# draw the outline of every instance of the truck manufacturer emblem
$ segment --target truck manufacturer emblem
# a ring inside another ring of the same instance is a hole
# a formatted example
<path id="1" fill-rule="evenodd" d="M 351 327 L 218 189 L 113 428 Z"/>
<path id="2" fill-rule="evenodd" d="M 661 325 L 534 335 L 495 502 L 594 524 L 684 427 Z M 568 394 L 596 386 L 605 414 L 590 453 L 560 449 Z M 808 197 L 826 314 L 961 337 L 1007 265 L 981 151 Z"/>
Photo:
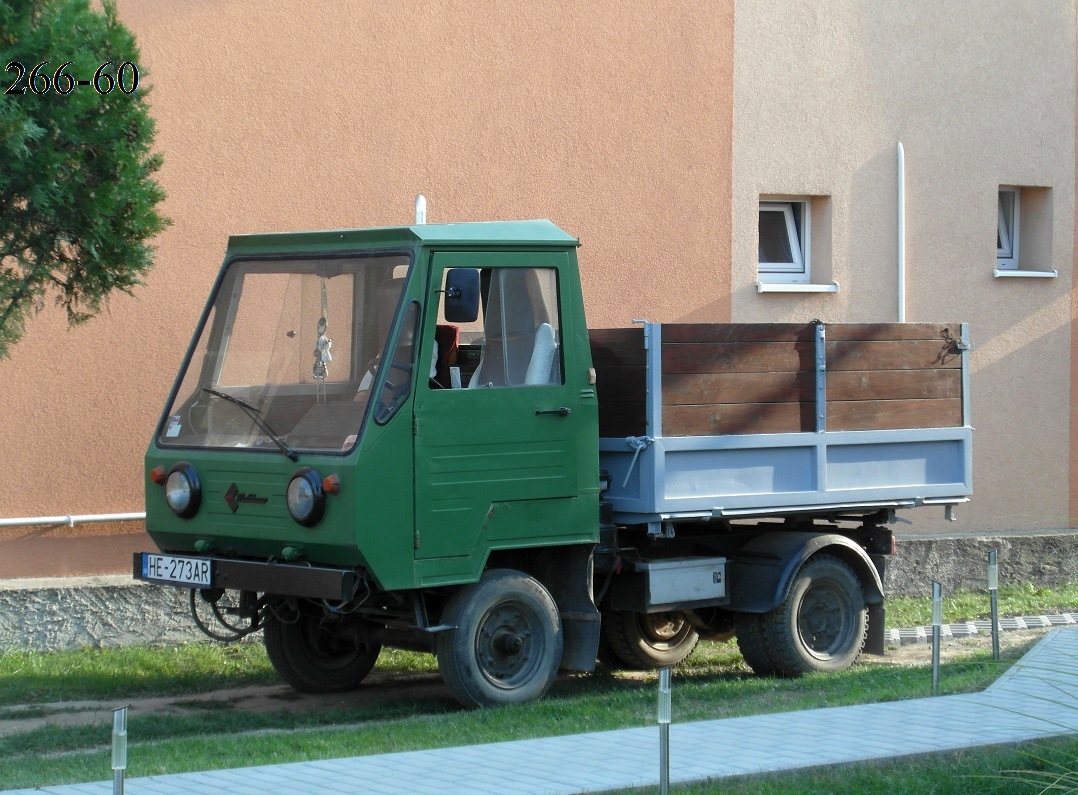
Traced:
<path id="1" fill-rule="evenodd" d="M 239 504 L 243 503 L 254 504 L 264 504 L 268 502 L 268 498 L 259 496 L 252 493 L 241 493 L 237 485 L 233 482 L 223 497 L 233 513 L 238 510 Z"/>

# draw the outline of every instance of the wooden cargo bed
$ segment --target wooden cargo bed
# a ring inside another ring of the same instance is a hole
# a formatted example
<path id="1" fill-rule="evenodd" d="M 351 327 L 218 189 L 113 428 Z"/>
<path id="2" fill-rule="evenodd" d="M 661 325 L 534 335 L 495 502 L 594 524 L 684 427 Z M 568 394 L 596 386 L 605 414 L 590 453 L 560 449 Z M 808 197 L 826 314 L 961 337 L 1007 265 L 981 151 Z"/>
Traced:
<path id="1" fill-rule="evenodd" d="M 968 496 L 968 365 L 961 323 L 806 324 L 648 324 L 642 327 L 590 331 L 597 378 L 602 449 L 608 453 L 629 444 L 634 463 L 673 449 L 726 450 L 727 454 L 713 456 L 712 479 L 733 478 L 716 493 L 698 478 L 693 490 L 743 497 L 745 488 L 760 494 L 771 477 L 767 495 L 813 492 L 816 504 L 832 503 L 819 494 L 831 492 L 837 473 L 828 462 L 843 458 L 844 453 L 822 451 L 840 442 L 849 455 L 853 445 L 868 443 L 868 437 L 852 432 L 895 432 L 886 437 L 873 436 L 873 453 L 856 467 L 879 495 L 882 489 L 890 500 L 902 478 L 915 501 L 933 497 L 924 486 L 944 482 L 963 485 L 945 488 L 960 497 Z M 936 447 L 928 443 L 955 435 L 929 429 L 963 429 L 961 445 Z M 758 451 L 729 471 L 730 451 L 739 447 Z M 792 476 L 793 458 L 811 470 L 809 479 Z M 806 451 L 808 440 L 817 451 L 810 460 L 792 450 Z M 857 483 L 842 479 L 843 491 L 860 491 Z M 915 463 L 899 466 L 895 461 L 912 454 Z M 647 501 L 660 514 L 665 499 Z M 656 477 L 667 478 L 666 459 Z M 655 484 L 656 493 L 669 490 L 665 482 Z M 950 463 L 940 470 L 937 452 Z M 771 461 L 759 451 L 772 448 Z M 769 499 L 766 508 L 771 512 L 777 500 Z M 604 455 L 604 465 L 618 456 Z M 639 492 L 634 504 L 647 497 Z"/>

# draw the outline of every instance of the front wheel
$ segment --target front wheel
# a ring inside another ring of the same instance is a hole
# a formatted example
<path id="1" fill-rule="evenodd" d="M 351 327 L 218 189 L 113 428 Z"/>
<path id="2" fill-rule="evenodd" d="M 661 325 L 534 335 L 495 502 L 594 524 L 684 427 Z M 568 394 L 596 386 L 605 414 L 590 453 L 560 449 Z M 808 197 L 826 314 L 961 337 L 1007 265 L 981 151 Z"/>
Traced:
<path id="1" fill-rule="evenodd" d="M 789 595 L 784 603 L 763 617 L 766 640 L 777 673 L 791 677 L 797 677 L 813 671 L 842 671 L 854 663 L 860 655 L 867 633 L 867 611 L 860 581 L 849 565 L 837 558 L 827 555 L 818 555 L 806 562 L 797 573 Z"/>
<path id="2" fill-rule="evenodd" d="M 283 621 L 270 612 L 265 618 L 264 643 L 270 661 L 281 678 L 299 692 L 310 693 L 342 692 L 355 689 L 372 670 L 381 648 L 379 644 L 364 642 L 358 631 L 359 627 L 338 621 L 326 621 L 319 610 L 318 614 L 299 611 L 293 621 Z"/>
<path id="3" fill-rule="evenodd" d="M 699 636 L 684 613 L 672 611 L 649 614 L 611 610 L 604 612 L 602 622 L 603 632 L 610 649 L 616 658 L 627 667 L 634 670 L 660 669 L 678 664 L 692 652 L 699 640 Z"/>
<path id="4" fill-rule="evenodd" d="M 442 623 L 456 628 L 438 633 L 436 647 L 439 669 L 446 684 L 460 703 L 470 707 L 526 702 L 541 698 L 553 683 L 561 662 L 563 643 L 561 621 L 555 602 L 544 586 L 533 578 L 519 571 L 505 569 L 488 571 L 479 582 L 460 589 L 450 598 L 442 615 Z"/>

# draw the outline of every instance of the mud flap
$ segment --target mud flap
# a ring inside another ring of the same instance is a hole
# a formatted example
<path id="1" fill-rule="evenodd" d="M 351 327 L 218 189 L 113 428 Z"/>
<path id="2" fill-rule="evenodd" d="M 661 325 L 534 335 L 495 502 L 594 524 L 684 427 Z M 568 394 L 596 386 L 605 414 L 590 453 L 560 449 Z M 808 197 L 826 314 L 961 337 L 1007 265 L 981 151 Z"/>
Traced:
<path id="1" fill-rule="evenodd" d="M 540 579 L 550 592 L 559 608 L 563 633 L 563 653 L 560 668 L 567 671 L 591 672 L 595 668 L 600 637 L 601 617 L 592 598 L 593 560 L 594 543 L 543 551 L 537 560 Z"/>
<path id="2" fill-rule="evenodd" d="M 879 656 L 883 656 L 885 652 L 885 623 L 886 609 L 883 603 L 868 605 L 868 632 L 864 648 L 865 653 Z"/>
<path id="3" fill-rule="evenodd" d="M 601 622 L 599 613 L 571 613 L 561 612 L 563 632 L 563 653 L 560 669 L 568 671 L 590 672 L 595 669 L 600 637 Z"/>

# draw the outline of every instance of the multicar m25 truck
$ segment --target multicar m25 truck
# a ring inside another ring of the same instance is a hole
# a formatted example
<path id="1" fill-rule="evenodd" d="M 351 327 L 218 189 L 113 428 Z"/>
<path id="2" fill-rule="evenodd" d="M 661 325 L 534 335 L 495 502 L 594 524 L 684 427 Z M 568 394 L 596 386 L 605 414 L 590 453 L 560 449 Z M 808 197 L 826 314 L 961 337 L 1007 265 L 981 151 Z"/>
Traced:
<path id="1" fill-rule="evenodd" d="M 848 667 L 863 650 L 882 654 L 884 619 L 882 572 L 894 545 L 889 527 L 899 509 L 935 504 L 949 511 L 972 493 L 967 330 L 960 324 L 641 324 L 598 331 L 586 326 L 575 239 L 548 221 L 434 225 L 231 237 L 220 273 L 146 456 L 147 530 L 161 551 L 135 554 L 135 578 L 190 589 L 192 614 L 210 636 L 235 638 L 261 629 L 270 660 L 283 679 L 299 691 L 346 691 L 365 679 L 383 645 L 434 652 L 447 687 L 466 706 L 539 699 L 561 670 L 592 671 L 598 660 L 636 669 L 674 666 L 700 640 L 735 636 L 755 672 L 788 676 Z"/>

